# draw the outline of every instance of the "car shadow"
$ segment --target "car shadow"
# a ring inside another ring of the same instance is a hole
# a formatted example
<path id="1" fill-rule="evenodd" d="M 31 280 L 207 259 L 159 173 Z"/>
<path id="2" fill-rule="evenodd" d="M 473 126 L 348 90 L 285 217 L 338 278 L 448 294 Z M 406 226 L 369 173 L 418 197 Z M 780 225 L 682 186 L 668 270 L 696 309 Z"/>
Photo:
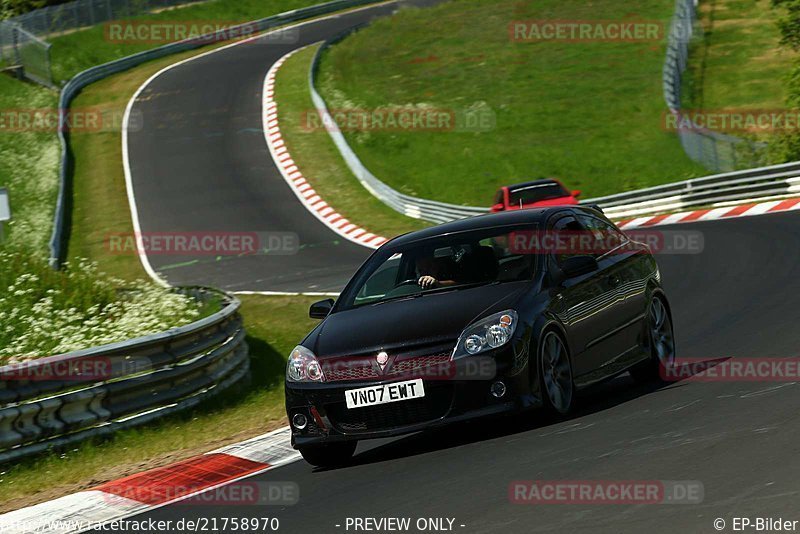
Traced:
<path id="1" fill-rule="evenodd" d="M 695 375 L 730 359 L 726 357 L 703 360 L 700 365 L 696 362 L 677 366 L 674 379 L 667 381 L 662 380 L 649 383 L 640 383 L 633 380 L 628 373 L 586 389 L 578 394 L 574 410 L 566 417 L 555 416 L 541 409 L 535 409 L 524 412 L 485 417 L 475 420 L 456 423 L 441 427 L 408 435 L 357 454 L 345 465 L 327 468 L 315 468 L 314 473 L 394 460 L 542 429 L 604 411 L 658 391 L 683 387 Z"/>

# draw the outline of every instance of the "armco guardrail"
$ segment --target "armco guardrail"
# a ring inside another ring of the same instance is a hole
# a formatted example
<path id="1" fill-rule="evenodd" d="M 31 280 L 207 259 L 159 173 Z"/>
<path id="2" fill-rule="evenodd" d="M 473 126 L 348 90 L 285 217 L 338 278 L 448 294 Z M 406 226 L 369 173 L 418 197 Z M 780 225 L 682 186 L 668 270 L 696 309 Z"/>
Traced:
<path id="1" fill-rule="evenodd" d="M 312 100 L 321 118 L 323 124 L 330 125 L 326 129 L 351 171 L 365 188 L 374 196 L 390 207 L 407 216 L 432 222 L 439 223 L 486 213 L 488 208 L 456 205 L 437 201 L 422 199 L 401 193 L 375 177 L 363 164 L 347 142 L 343 134 L 337 129 L 324 100 L 315 87 L 315 79 L 319 64 L 319 60 L 324 49 L 350 34 L 358 28 L 354 28 L 327 41 L 318 49 L 312 62 L 309 77 L 309 84 Z"/>
<path id="2" fill-rule="evenodd" d="M 800 195 L 800 162 L 782 164 L 714 175 L 623 193 L 591 199 L 583 202 L 589 204 L 599 204 L 610 218 L 620 218 L 678 211 L 689 208 L 704 206 L 718 206 L 752 200 L 762 201 Z"/>
<path id="3" fill-rule="evenodd" d="M 234 384 L 249 373 L 249 357 L 237 299 L 231 295 L 204 288 L 183 289 L 198 299 L 221 298 L 223 305 L 221 311 L 186 326 L 132 340 L 41 359 L 28 363 L 0 367 L 0 464 L 53 448 L 60 448 L 81 440 L 101 436 L 188 408 Z"/>
<path id="4" fill-rule="evenodd" d="M 69 173 L 71 169 L 71 156 L 68 150 L 68 132 L 66 127 L 64 110 L 67 110 L 74 96 L 87 85 L 111 75 L 128 69 L 148 61 L 184 51 L 195 49 L 237 34 L 236 29 L 247 29 L 248 33 L 259 32 L 286 24 L 345 9 L 379 2 L 381 0 L 334 0 L 327 3 L 291 11 L 220 30 L 200 37 L 172 43 L 91 68 L 76 75 L 64 86 L 60 94 L 59 107 L 62 111 L 59 123 L 59 135 L 62 151 L 60 171 L 60 187 L 54 219 L 54 228 L 50 243 L 51 265 L 56 266 L 63 260 L 64 244 L 67 238 L 65 217 L 69 211 Z"/>
<path id="5" fill-rule="evenodd" d="M 766 144 L 710 130 L 696 125 L 682 110 L 682 90 L 684 83 L 683 77 L 688 65 L 690 46 L 693 37 L 702 31 L 697 22 L 697 0 L 676 0 L 674 16 L 671 21 L 667 42 L 667 49 L 663 72 L 663 91 L 664 99 L 670 113 L 674 115 L 681 126 L 677 132 L 684 151 L 690 159 L 715 172 L 728 171 L 740 168 L 764 164 L 766 158 L 764 151 Z"/>

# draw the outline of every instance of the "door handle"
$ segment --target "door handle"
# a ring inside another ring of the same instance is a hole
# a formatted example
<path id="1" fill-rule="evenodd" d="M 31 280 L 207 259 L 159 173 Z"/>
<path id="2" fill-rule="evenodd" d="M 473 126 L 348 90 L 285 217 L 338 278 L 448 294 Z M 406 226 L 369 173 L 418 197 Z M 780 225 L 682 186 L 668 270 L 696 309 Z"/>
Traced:
<path id="1" fill-rule="evenodd" d="M 621 278 L 617 275 L 613 275 L 608 277 L 608 283 L 610 287 L 615 288 L 619 286 L 621 282 Z"/>

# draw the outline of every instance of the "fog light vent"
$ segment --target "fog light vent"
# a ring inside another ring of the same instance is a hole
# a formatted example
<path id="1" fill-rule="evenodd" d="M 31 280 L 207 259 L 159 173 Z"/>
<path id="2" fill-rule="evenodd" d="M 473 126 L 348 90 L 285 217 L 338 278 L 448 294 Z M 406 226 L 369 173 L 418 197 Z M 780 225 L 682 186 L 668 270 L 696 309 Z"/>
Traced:
<path id="1" fill-rule="evenodd" d="M 308 423 L 308 419 L 305 415 L 301 413 L 296 413 L 292 419 L 292 423 L 293 427 L 297 430 L 303 430 L 307 427 Z"/>
<path id="2" fill-rule="evenodd" d="M 494 397 L 498 398 L 502 398 L 506 392 L 506 388 L 505 384 L 501 381 L 496 381 L 498 382 L 493 383 L 491 387 L 491 393 Z"/>

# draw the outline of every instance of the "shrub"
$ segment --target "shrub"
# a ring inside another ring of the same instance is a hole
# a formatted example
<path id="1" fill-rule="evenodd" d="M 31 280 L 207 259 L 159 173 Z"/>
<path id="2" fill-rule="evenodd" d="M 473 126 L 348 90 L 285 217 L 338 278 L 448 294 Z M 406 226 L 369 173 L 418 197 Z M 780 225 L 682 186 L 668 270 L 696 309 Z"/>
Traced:
<path id="1" fill-rule="evenodd" d="M 22 249 L 0 249 L 0 364 L 15 363 L 50 355 L 124 340 L 161 331 L 188 323 L 200 316 L 200 305 L 191 298 L 147 281 L 141 281 L 131 284 L 108 276 L 98 270 L 95 264 L 82 260 L 67 264 L 61 271 L 51 269 L 44 258 L 36 256 Z"/>

